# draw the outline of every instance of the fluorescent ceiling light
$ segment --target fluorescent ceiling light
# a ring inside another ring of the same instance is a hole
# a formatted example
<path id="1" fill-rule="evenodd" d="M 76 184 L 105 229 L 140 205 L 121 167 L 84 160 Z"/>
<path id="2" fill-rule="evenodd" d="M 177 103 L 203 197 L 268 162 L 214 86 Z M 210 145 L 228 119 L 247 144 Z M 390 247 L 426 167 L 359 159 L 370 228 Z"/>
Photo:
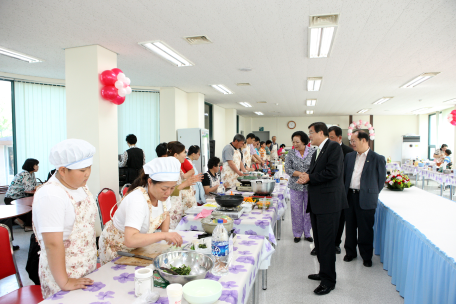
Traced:
<path id="1" fill-rule="evenodd" d="M 215 85 L 211 85 L 213 88 L 220 92 L 224 94 L 233 94 L 233 92 L 231 91 L 223 85 L 221 84 L 217 84 Z"/>
<path id="2" fill-rule="evenodd" d="M 253 112 L 257 115 L 265 115 L 261 112 Z"/>
<path id="3" fill-rule="evenodd" d="M 1 47 L 0 48 L 0 54 L 17 59 L 31 63 L 33 63 L 42 62 L 43 60 L 30 56 L 11 50 Z"/>
<path id="4" fill-rule="evenodd" d="M 446 103 L 456 103 L 456 98 L 451 99 L 443 102 Z"/>
<path id="5" fill-rule="evenodd" d="M 252 105 L 251 105 L 247 102 L 239 102 L 239 104 L 245 107 L 252 107 Z"/>
<path id="6" fill-rule="evenodd" d="M 307 99 L 307 106 L 314 106 L 316 105 L 316 101 L 318 100 L 315 99 Z"/>
<path id="7" fill-rule="evenodd" d="M 312 114 L 315 112 L 312 110 L 308 110 L 307 109 L 306 114 Z"/>
<path id="8" fill-rule="evenodd" d="M 307 90 L 310 91 L 319 91 L 321 86 L 322 78 L 320 77 L 312 77 L 307 79 Z"/>
<path id="9" fill-rule="evenodd" d="M 163 42 L 161 41 L 151 41 L 149 42 L 140 42 L 139 44 L 146 48 L 147 49 L 154 52 L 175 65 L 179 67 L 188 66 L 193 66 L 194 64 L 184 57 L 172 49 Z"/>
<path id="10" fill-rule="evenodd" d="M 361 110 L 360 110 L 356 113 L 365 113 L 369 111 L 371 109 L 363 109 Z"/>
<path id="11" fill-rule="evenodd" d="M 389 100 L 393 98 L 394 97 L 384 97 L 378 100 L 373 103 L 375 105 L 379 105 L 384 103 Z"/>
<path id="12" fill-rule="evenodd" d="M 425 108 L 420 108 L 412 111 L 410 112 L 417 114 L 425 114 L 431 111 L 428 111 L 432 108 L 428 107 L 423 107 Z"/>
<path id="13" fill-rule="evenodd" d="M 424 73 L 415 78 L 402 86 L 399 88 L 412 88 L 425 81 L 439 74 L 441 72 L 434 72 L 432 73 Z"/>
<path id="14" fill-rule="evenodd" d="M 335 31 L 335 27 L 319 27 L 315 28 L 310 28 L 310 34 L 309 57 L 311 58 L 321 58 L 328 57 L 331 47 Z"/>

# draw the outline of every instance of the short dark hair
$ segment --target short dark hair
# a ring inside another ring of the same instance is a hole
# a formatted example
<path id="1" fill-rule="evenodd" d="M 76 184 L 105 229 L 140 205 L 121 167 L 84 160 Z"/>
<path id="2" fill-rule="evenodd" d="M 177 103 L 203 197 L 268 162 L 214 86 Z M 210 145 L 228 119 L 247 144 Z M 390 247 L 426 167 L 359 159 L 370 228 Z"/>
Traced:
<path id="1" fill-rule="evenodd" d="M 448 156 L 452 154 L 452 151 L 450 149 L 446 149 L 445 152 Z"/>
<path id="2" fill-rule="evenodd" d="M 196 145 L 193 145 L 189 147 L 188 152 L 187 154 L 189 155 L 196 154 L 200 151 L 200 147 Z"/>
<path id="3" fill-rule="evenodd" d="M 369 142 L 369 134 L 361 130 L 358 130 L 353 133 L 357 133 L 357 136 L 360 141 L 362 140 L 360 139 L 365 139 L 366 142 Z"/>
<path id="4" fill-rule="evenodd" d="M 442 144 L 441 149 L 445 147 L 449 147 L 448 146 L 447 144 Z"/>
<path id="5" fill-rule="evenodd" d="M 293 138 L 297 136 L 300 137 L 301 140 L 306 146 L 309 142 L 309 138 L 305 132 L 301 131 L 296 131 L 292 134 L 291 138 L 293 141 Z"/>
<path id="6" fill-rule="evenodd" d="M 309 128 L 314 127 L 315 132 L 318 133 L 321 131 L 323 131 L 324 136 L 328 137 L 329 135 L 328 129 L 326 124 L 322 122 L 316 122 L 309 125 L 308 129 L 311 129 Z"/>
<path id="7" fill-rule="evenodd" d="M 134 134 L 130 134 L 126 136 L 126 141 L 131 145 L 133 145 L 137 143 L 137 138 Z"/>
<path id="8" fill-rule="evenodd" d="M 208 169 L 213 169 L 211 168 L 215 167 L 219 166 L 220 162 L 220 159 L 217 157 L 213 157 L 209 159 L 208 164 Z"/>
<path id="9" fill-rule="evenodd" d="M 167 143 L 166 142 L 158 144 L 155 150 L 158 157 L 160 157 L 167 156 L 167 152 L 168 148 L 167 147 Z"/>
<path id="10" fill-rule="evenodd" d="M 336 126 L 333 126 L 328 129 L 328 134 L 333 131 L 335 132 L 335 134 L 337 137 L 342 136 L 342 129 L 340 127 Z"/>
<path id="11" fill-rule="evenodd" d="M 260 139 L 257 135 L 255 138 L 256 143 L 257 142 L 261 141 L 260 140 Z"/>
<path id="12" fill-rule="evenodd" d="M 39 164 L 39 161 L 37 159 L 29 158 L 30 159 L 26 159 L 22 167 L 22 169 L 27 171 L 29 172 L 34 171 L 34 166 Z"/>
<path id="13" fill-rule="evenodd" d="M 285 148 L 287 146 L 285 144 L 281 144 L 280 147 L 281 148 Z"/>
<path id="14" fill-rule="evenodd" d="M 256 134 L 251 133 L 249 133 L 246 138 L 248 139 L 253 138 L 254 140 L 256 136 L 254 135 Z"/>
<path id="15" fill-rule="evenodd" d="M 261 146 L 266 143 L 263 141 L 261 141 L 260 143 L 260 147 Z"/>
<path id="16" fill-rule="evenodd" d="M 266 145 L 268 145 L 272 143 L 272 141 L 271 140 L 267 140 L 266 143 Z"/>
<path id="17" fill-rule="evenodd" d="M 236 134 L 233 139 L 233 143 L 235 141 L 241 142 L 244 141 L 244 142 L 246 141 L 245 137 L 241 134 Z"/>

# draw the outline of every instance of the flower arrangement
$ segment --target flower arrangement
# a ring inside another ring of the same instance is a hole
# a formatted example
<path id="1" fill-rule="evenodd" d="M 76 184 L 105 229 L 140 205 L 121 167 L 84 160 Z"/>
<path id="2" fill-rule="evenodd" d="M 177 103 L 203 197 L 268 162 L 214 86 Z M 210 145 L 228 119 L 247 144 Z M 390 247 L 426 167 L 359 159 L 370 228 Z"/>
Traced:
<path id="1" fill-rule="evenodd" d="M 347 135 L 349 140 L 351 140 L 351 137 L 354 131 L 362 129 L 364 127 L 368 129 L 369 130 L 369 134 L 370 140 L 375 140 L 375 130 L 373 126 L 368 122 L 363 122 L 362 120 L 358 120 L 360 121 L 353 122 L 349 125 Z"/>
<path id="2" fill-rule="evenodd" d="M 385 183 L 386 184 L 388 189 L 395 191 L 403 191 L 404 188 L 410 188 L 412 185 L 410 180 L 408 176 L 401 171 L 397 170 L 391 172 L 391 174 L 387 176 Z"/>

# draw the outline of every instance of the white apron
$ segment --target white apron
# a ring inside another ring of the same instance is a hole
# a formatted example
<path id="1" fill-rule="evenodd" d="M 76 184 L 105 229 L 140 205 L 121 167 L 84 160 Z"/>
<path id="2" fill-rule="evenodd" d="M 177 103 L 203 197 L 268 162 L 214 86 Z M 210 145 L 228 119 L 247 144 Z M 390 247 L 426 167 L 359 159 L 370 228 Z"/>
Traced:
<path id="1" fill-rule="evenodd" d="M 97 252 L 96 245 L 95 224 L 96 216 L 98 216 L 98 211 L 96 203 L 92 195 L 86 187 L 82 187 L 88 196 L 83 200 L 77 203 L 61 184 L 52 181 L 50 184 L 61 187 L 68 194 L 75 211 L 75 219 L 72 231 L 67 240 L 63 240 L 65 251 L 65 261 L 66 271 L 69 278 L 79 279 L 91 273 L 96 269 L 97 261 Z M 44 241 L 39 242 L 41 248 L 39 264 L 39 274 L 43 298 L 45 299 L 60 291 L 62 291 L 54 279 L 49 266 L 46 250 L 44 247 Z M 34 234 L 37 235 L 35 226 L 33 225 Z"/>
<path id="2" fill-rule="evenodd" d="M 271 147 L 272 145 L 271 155 L 270 153 L 270 158 L 271 160 L 278 159 L 278 154 L 277 145 L 272 144 Z"/>
<path id="3" fill-rule="evenodd" d="M 129 248 L 124 245 L 124 232 L 119 231 L 113 224 L 112 219 L 112 213 L 111 216 L 111 220 L 107 222 L 100 237 L 99 242 L 99 253 L 101 266 L 111 261 L 118 256 L 116 251 L 126 251 L 128 252 L 133 250 L 136 248 Z M 148 204 L 150 216 L 150 224 L 148 234 L 152 233 L 159 228 L 166 218 L 168 214 L 165 201 L 163 204 L 163 213 L 159 216 L 154 219 L 152 216 L 152 204 L 149 195 L 144 187 L 138 187 L 132 191 L 136 191 L 139 188 Z M 111 209 L 111 213 L 114 208 Z"/>
<path id="4" fill-rule="evenodd" d="M 222 181 L 224 184 L 225 188 L 234 188 L 236 185 L 238 174 L 232 170 L 227 161 L 223 164 L 223 168 L 221 173 L 221 177 Z M 241 164 L 241 155 L 239 151 L 230 145 L 230 147 L 234 150 L 233 161 L 236 167 L 240 170 Z"/>

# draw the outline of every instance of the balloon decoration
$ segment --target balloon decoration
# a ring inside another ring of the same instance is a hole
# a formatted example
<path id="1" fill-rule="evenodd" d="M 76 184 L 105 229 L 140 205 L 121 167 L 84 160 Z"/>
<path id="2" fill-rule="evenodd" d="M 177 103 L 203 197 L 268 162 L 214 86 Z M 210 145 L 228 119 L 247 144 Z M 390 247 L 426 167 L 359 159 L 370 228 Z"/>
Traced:
<path id="1" fill-rule="evenodd" d="M 103 71 L 100 75 L 100 81 L 104 86 L 101 90 L 101 94 L 104 99 L 108 100 L 117 105 L 122 104 L 125 100 L 125 96 L 132 92 L 130 85 L 131 81 L 120 69 L 116 68 L 111 70 L 107 70 Z"/>
<path id="2" fill-rule="evenodd" d="M 452 110 L 450 114 L 447 117 L 448 122 L 452 125 L 455 126 L 456 126 L 456 110 Z"/>
<path id="3" fill-rule="evenodd" d="M 368 122 L 364 122 L 361 120 L 349 124 L 351 125 L 348 127 L 348 131 L 347 136 L 348 134 L 348 139 L 351 140 L 351 137 L 354 131 L 362 129 L 363 127 L 368 129 L 369 130 L 369 134 L 370 140 L 375 140 L 375 131 L 373 126 Z"/>

